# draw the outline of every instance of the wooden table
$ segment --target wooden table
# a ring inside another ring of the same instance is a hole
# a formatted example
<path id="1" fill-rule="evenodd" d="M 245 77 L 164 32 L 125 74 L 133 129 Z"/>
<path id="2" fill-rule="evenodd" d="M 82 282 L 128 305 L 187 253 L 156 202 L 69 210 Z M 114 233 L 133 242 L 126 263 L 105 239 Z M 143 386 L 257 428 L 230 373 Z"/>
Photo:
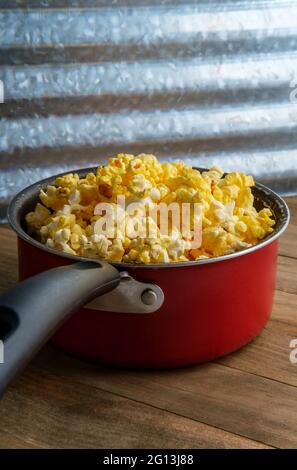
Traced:
<path id="1" fill-rule="evenodd" d="M 290 341 L 297 337 L 297 198 L 287 198 L 292 212 L 291 224 L 280 242 L 277 288 L 272 318 L 260 336 L 242 350 L 209 364 L 175 370 L 152 372 L 126 371 L 96 366 L 71 358 L 49 346 L 45 347 L 17 381 L 10 388 L 0 403 L 0 447 L 25 448 L 51 447 L 122 448 L 236 448 L 297 447 L 297 365 L 290 362 Z M 4 226 L 0 230 L 0 289 L 5 290 L 17 282 L 17 257 L 15 236 L 9 228 Z"/>

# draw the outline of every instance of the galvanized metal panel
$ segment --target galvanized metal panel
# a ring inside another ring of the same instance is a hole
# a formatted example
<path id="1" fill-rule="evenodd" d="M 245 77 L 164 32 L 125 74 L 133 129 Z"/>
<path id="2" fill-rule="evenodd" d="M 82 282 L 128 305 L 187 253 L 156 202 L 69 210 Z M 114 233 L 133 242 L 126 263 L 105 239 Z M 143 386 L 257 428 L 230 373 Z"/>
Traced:
<path id="1" fill-rule="evenodd" d="M 235 169 L 247 171 L 283 194 L 297 193 L 297 106 L 296 102 L 297 76 L 297 1 L 268 0 L 202 1 L 108 0 L 42 0 L 18 1 L 8 0 L 0 3 L 0 79 L 4 81 L 5 103 L 0 105 L 0 212 L 3 219 L 8 200 L 16 191 L 38 179 L 56 173 L 103 162 L 107 156 L 119 151 L 156 153 L 162 159 L 183 159 L 190 164 L 207 167 L 217 163 L 227 171 Z"/>

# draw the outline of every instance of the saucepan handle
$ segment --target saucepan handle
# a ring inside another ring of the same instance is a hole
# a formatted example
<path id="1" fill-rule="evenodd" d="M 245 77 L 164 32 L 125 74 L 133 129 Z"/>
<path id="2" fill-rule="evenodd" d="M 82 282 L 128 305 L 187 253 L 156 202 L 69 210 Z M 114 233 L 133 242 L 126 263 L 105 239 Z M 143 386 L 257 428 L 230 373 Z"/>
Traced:
<path id="1" fill-rule="evenodd" d="M 120 272 L 109 263 L 93 261 L 86 261 L 72 264 L 68 266 L 55 268 L 32 277 L 20 283 L 15 287 L 0 296 L 0 349 L 1 353 L 0 362 L 0 396 L 18 372 L 22 369 L 62 323 L 74 312 L 91 300 L 115 288 L 120 283 Z"/>

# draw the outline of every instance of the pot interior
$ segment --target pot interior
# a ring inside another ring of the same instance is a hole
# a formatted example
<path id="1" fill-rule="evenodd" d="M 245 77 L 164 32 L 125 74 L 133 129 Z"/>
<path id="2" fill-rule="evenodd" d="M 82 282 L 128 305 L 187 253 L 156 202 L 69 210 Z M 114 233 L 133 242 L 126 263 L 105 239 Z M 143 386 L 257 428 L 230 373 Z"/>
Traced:
<path id="1" fill-rule="evenodd" d="M 263 246 L 279 237 L 286 228 L 289 222 L 289 210 L 286 203 L 281 197 L 265 186 L 257 182 L 252 190 L 255 199 L 254 206 L 258 211 L 264 208 L 270 208 L 276 221 L 274 232 L 253 247 L 247 248 L 233 254 L 210 258 L 206 260 L 192 261 L 176 263 L 175 266 L 179 266 L 191 264 L 202 264 L 222 260 L 243 254 Z M 73 259 L 77 261 L 84 258 L 50 249 L 33 238 L 26 233 L 25 216 L 27 213 L 34 210 L 36 204 L 39 200 L 39 193 L 41 189 L 45 189 L 49 185 L 54 185 L 56 177 L 65 174 L 65 172 L 58 175 L 53 176 L 38 182 L 26 188 L 15 196 L 11 202 L 8 211 L 8 217 L 10 224 L 20 237 L 46 251 L 53 252 L 58 255 Z M 96 167 L 91 167 L 73 171 L 83 178 L 87 173 L 96 171 Z M 111 263 L 117 266 L 125 268 L 130 265 L 128 263 Z M 147 267 L 153 265 L 133 264 L 133 268 L 138 267 Z M 172 263 L 164 264 L 159 265 L 154 264 L 155 267 L 169 267 Z M 196 168 L 201 171 L 207 171 L 203 168 Z"/>

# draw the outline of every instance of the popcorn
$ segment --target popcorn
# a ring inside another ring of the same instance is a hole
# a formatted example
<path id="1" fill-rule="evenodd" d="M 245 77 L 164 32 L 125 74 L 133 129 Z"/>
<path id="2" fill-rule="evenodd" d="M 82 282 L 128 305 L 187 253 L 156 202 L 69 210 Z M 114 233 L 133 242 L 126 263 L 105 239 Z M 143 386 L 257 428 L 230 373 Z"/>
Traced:
<path id="1" fill-rule="evenodd" d="M 251 188 L 254 184 L 253 177 L 235 171 L 225 176 L 222 170 L 216 166 L 207 171 L 199 172 L 181 161 L 160 163 L 154 155 L 142 154 L 135 156 L 128 154 L 119 154 L 109 159 L 108 165 L 98 167 L 95 175 L 92 171 L 82 178 L 73 172 L 56 178 L 55 183 L 40 191 L 40 200 L 33 211 L 27 214 L 26 219 L 28 232 L 50 248 L 84 257 L 104 259 L 116 262 L 143 263 L 164 263 L 200 260 L 235 252 L 246 248 L 257 243 L 272 232 L 275 223 L 272 212 L 267 207 L 257 212 L 254 206 L 254 199 Z M 199 203 L 201 207 L 202 227 L 202 245 L 193 249 L 192 240 L 195 215 L 191 214 L 189 227 L 186 232 L 176 225 L 171 215 L 168 220 L 169 233 L 165 234 L 161 231 L 160 220 L 152 218 L 148 210 L 157 208 L 160 202 L 169 206 L 172 202 L 181 208 L 184 203 L 190 204 Z M 102 203 L 108 203 L 111 208 L 112 220 L 117 220 L 115 232 L 100 233 L 104 215 L 96 206 Z M 134 237 L 133 230 L 127 230 L 139 222 L 145 228 L 149 228 L 149 235 Z M 130 213 L 127 205 L 131 203 L 140 203 L 141 209 L 137 215 Z M 123 207 L 117 205 L 117 196 L 124 196 L 126 201 Z"/>
<path id="2" fill-rule="evenodd" d="M 183 255 L 185 252 L 185 250 L 190 248 L 190 243 L 183 239 L 174 239 L 169 242 L 169 243 L 167 247 L 167 251 L 170 259 L 171 259 L 175 261 L 179 260 Z"/>
<path id="3" fill-rule="evenodd" d="M 34 211 L 27 214 L 26 216 L 26 220 L 28 225 L 29 231 L 29 233 L 33 233 L 37 230 L 39 230 L 43 227 L 46 222 L 50 217 L 51 214 L 49 210 L 41 204 L 37 202 L 37 204 Z M 43 232 L 44 234 L 44 230 L 43 228 Z"/>
<path id="4" fill-rule="evenodd" d="M 131 185 L 127 187 L 133 194 L 138 195 L 142 195 L 146 190 L 151 188 L 151 184 L 150 183 L 145 177 L 143 174 L 137 174 L 133 176 Z"/>
<path id="5" fill-rule="evenodd" d="M 125 253 L 125 251 L 121 240 L 117 239 L 115 239 L 112 244 L 109 251 L 108 252 L 108 259 L 110 259 L 112 261 L 118 262 L 122 261 L 123 256 Z"/>

